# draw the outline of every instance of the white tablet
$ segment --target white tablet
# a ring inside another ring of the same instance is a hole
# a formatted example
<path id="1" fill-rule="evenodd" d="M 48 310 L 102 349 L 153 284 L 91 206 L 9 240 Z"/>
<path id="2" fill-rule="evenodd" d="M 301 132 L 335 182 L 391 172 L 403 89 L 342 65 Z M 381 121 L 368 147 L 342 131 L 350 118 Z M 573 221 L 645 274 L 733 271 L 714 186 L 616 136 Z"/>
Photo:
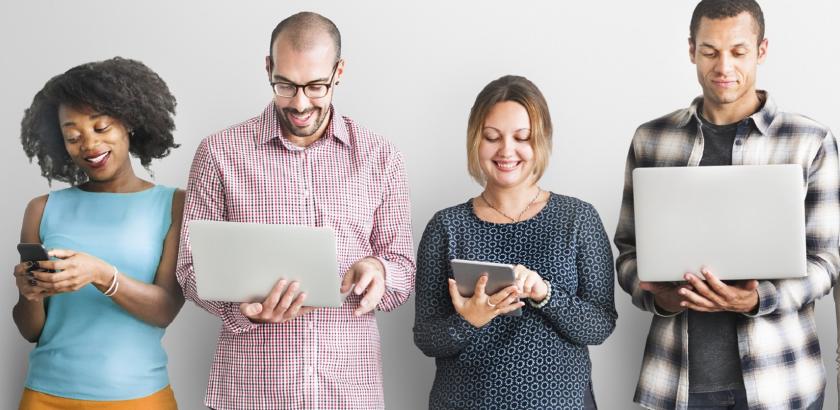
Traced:
<path id="1" fill-rule="evenodd" d="M 488 296 L 494 294 L 515 283 L 515 274 L 513 269 L 514 265 L 489 262 L 452 259 L 450 262 L 454 278 L 457 283 L 458 290 L 462 297 L 470 297 L 474 294 L 476 282 L 485 272 L 488 276 L 488 281 L 485 288 L 485 292 Z M 521 308 L 505 314 L 509 316 L 520 316 L 522 313 Z"/>
<path id="2" fill-rule="evenodd" d="M 279 225 L 217 221 L 193 220 L 188 225 L 198 296 L 205 300 L 237 302 L 262 302 L 279 279 L 298 281 L 302 292 L 306 293 L 305 306 L 340 307 L 344 299 L 340 292 L 340 274 L 337 261 L 335 236 L 332 228 L 295 225 Z"/>

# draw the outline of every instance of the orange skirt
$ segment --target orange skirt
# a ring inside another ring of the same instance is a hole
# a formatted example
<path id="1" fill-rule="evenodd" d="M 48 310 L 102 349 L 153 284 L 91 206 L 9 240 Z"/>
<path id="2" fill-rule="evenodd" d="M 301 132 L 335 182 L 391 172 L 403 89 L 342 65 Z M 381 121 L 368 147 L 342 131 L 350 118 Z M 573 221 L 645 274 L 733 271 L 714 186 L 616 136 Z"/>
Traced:
<path id="1" fill-rule="evenodd" d="M 171 386 L 167 386 L 161 390 L 149 396 L 137 399 L 113 401 L 97 401 L 81 400 L 59 397 L 39 392 L 25 388 L 19 406 L 19 410 L 152 410 L 177 410 L 177 404 Z"/>

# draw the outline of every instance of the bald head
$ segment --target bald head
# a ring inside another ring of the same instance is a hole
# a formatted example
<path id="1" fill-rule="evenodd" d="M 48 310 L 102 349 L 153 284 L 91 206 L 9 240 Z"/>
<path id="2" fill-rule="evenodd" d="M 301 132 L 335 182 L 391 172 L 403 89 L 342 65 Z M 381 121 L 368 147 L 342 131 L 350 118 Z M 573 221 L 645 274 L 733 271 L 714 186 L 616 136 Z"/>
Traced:
<path id="1" fill-rule="evenodd" d="M 335 51 L 335 59 L 338 60 L 341 55 L 341 43 L 340 32 L 333 22 L 327 18 L 319 14 L 311 12 L 301 12 L 288 17 L 280 22 L 273 30 L 269 47 L 271 60 L 273 61 L 273 52 L 275 41 L 279 38 L 288 43 L 294 49 L 298 51 L 305 51 L 322 45 L 326 42 L 331 42 Z"/>

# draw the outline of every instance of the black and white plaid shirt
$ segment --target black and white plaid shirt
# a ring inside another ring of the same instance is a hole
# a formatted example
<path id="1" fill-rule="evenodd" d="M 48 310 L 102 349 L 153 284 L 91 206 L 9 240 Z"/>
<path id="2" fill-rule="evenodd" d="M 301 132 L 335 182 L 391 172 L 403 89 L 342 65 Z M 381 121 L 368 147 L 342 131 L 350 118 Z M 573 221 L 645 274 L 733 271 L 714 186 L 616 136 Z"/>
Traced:
<path id="1" fill-rule="evenodd" d="M 814 300 L 830 292 L 838 276 L 838 234 L 840 223 L 838 148 L 834 137 L 828 128 L 804 116 L 779 111 L 767 92 L 757 91 L 764 104 L 762 109 L 749 117 L 738 129 L 733 150 L 732 165 L 800 164 L 806 177 L 803 192 L 806 215 L 807 277 L 783 280 L 761 280 L 758 287 L 759 305 L 757 313 L 740 316 L 737 323 L 738 346 L 746 391 L 750 409 L 802 409 L 821 398 L 826 383 L 814 318 Z M 688 327 L 685 313 L 667 315 L 655 308 L 653 294 L 639 288 L 636 260 L 632 171 L 638 167 L 681 166 L 698 166 L 702 157 L 704 144 L 699 118 L 702 97 L 697 97 L 690 106 L 644 124 L 637 129 L 628 154 L 622 205 L 615 241 L 618 248 L 617 270 L 619 285 L 628 293 L 637 307 L 654 313 L 634 400 L 648 409 L 686 409 L 688 402 L 689 383 L 688 370 Z"/>

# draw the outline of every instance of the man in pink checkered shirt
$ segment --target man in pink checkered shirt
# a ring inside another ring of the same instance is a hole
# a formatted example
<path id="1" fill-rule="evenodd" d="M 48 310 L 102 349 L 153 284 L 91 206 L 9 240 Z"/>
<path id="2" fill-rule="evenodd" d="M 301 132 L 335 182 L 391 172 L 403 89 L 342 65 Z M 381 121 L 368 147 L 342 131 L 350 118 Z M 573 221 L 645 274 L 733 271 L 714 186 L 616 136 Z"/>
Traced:
<path id="1" fill-rule="evenodd" d="M 413 289 L 415 269 L 410 220 L 410 203 L 402 155 L 391 143 L 337 112 L 330 102 L 344 71 L 339 31 L 329 19 L 314 13 L 302 12 L 281 21 L 273 31 L 266 69 L 275 97 L 260 115 L 205 138 L 197 149 L 189 176 L 183 227 L 191 220 L 220 220 L 272 224 L 292 224 L 333 227 L 336 235 L 341 292 L 352 291 L 341 308 L 307 308 L 304 294 L 296 296 L 296 283 L 278 282 L 263 303 L 233 303 L 202 300 L 197 296 L 188 229 L 183 229 L 177 275 L 186 297 L 221 319 L 223 324 L 210 374 L 205 404 L 212 409 L 384 409 L 380 341 L 373 310 L 391 311 L 405 302 Z"/>

